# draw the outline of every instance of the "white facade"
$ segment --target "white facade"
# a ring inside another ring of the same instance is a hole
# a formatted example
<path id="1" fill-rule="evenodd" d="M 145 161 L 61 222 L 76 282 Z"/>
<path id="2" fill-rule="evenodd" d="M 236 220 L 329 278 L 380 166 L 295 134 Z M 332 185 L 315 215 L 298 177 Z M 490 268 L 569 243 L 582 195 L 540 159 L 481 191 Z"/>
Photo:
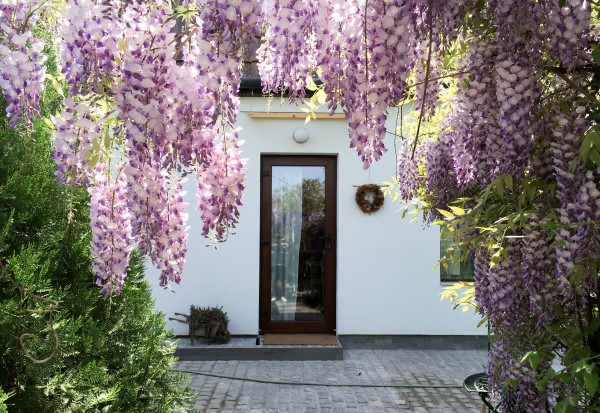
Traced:
<path id="1" fill-rule="evenodd" d="M 437 227 L 424 228 L 419 220 L 409 224 L 409 218 L 402 219 L 398 204 L 387 198 L 382 209 L 371 215 L 361 213 L 354 200 L 357 185 L 389 181 L 395 174 L 395 158 L 392 134 L 386 137 L 387 153 L 367 171 L 363 170 L 362 164 L 354 149 L 350 149 L 346 122 L 342 119 L 318 119 L 304 125 L 304 119 L 251 119 L 246 112 L 266 112 L 267 99 L 259 98 L 241 98 L 241 110 L 239 115 L 240 137 L 244 141 L 243 157 L 248 158 L 246 187 L 240 221 L 235 234 L 215 248 L 205 246 L 207 242 L 200 234 L 201 226 L 199 216 L 194 209 L 196 205 L 194 182 L 190 181 L 186 184 L 190 231 L 187 260 L 181 285 L 172 285 L 174 292 L 162 289 L 158 284 L 158 271 L 149 265 L 146 275 L 154 287 L 155 307 L 169 317 L 176 312 L 188 313 L 190 305 L 205 306 L 220 305 L 228 313 L 230 320 L 229 331 L 235 335 L 255 335 L 259 328 L 259 283 L 260 165 L 261 154 L 316 154 L 337 156 L 337 335 L 480 335 L 486 333 L 475 328 L 479 318 L 473 314 L 453 310 L 449 301 L 440 301 L 441 286 L 439 268 L 433 269 L 439 257 L 439 231 Z M 273 100 L 269 112 L 300 112 L 300 108 Z M 294 130 L 303 125 L 311 136 L 306 143 L 298 144 L 292 138 Z M 174 322 L 167 323 L 179 335 L 187 335 L 187 326 Z M 387 127 L 394 131 L 395 116 Z"/>

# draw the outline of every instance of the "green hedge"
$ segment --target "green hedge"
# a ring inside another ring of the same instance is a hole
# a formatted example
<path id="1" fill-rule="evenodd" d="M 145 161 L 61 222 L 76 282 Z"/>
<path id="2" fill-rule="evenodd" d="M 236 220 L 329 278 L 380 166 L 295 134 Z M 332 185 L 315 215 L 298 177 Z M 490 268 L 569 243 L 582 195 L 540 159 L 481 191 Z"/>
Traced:
<path id="1" fill-rule="evenodd" d="M 84 189 L 57 185 L 54 175 L 55 166 L 50 159 L 51 145 L 49 132 L 41 120 L 35 124 L 36 133 L 15 132 L 9 127 L 5 115 L 5 102 L 0 101 L 0 259 L 17 285 L 11 282 L 5 273 L 0 273 L 0 387 L 4 393 L 14 394 L 5 402 L 10 412 L 149 412 L 187 411 L 192 395 L 186 376 L 172 372 L 174 347 L 165 344 L 171 336 L 165 329 L 162 315 L 154 312 L 150 288 L 144 279 L 142 261 L 134 255 L 121 296 L 109 300 L 102 298 L 91 268 L 90 236 L 87 193 Z M 61 98 L 48 86 L 43 99 L 44 116 L 56 112 Z M 27 355 L 42 360 L 55 350 L 57 355 L 45 363 L 34 363 Z M 50 323 L 50 299 L 59 302 Z M 53 329 L 60 340 L 56 344 Z M 23 346 L 18 340 L 24 334 Z"/>

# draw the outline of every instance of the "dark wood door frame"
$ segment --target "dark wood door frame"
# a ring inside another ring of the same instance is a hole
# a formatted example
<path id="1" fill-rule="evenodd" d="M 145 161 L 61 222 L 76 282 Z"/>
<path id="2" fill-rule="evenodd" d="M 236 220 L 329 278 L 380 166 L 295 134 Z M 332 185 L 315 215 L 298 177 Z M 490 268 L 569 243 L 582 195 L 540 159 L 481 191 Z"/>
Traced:
<path id="1" fill-rule="evenodd" d="M 337 163 L 337 158 L 333 156 L 301 155 L 263 155 L 261 159 L 261 196 L 260 219 L 260 263 L 259 326 L 261 333 L 334 333 L 336 326 L 336 275 L 337 227 L 336 223 Z M 271 171 L 273 166 L 325 166 L 325 212 L 326 234 L 327 240 L 330 244 L 325 248 L 324 261 L 324 321 L 271 321 L 271 230 L 272 208 L 272 192 Z"/>

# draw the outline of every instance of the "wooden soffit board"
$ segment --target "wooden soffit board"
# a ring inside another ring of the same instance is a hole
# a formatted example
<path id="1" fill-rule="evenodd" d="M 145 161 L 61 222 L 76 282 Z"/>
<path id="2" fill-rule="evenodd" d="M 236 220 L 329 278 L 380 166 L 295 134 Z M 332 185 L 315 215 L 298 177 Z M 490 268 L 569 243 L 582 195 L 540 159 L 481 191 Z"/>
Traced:
<path id="1" fill-rule="evenodd" d="M 308 115 L 307 113 L 299 112 L 245 112 L 250 118 L 259 119 L 305 119 Z M 316 119 L 345 119 L 345 115 L 342 113 L 335 113 L 331 115 L 327 113 L 316 113 Z"/>

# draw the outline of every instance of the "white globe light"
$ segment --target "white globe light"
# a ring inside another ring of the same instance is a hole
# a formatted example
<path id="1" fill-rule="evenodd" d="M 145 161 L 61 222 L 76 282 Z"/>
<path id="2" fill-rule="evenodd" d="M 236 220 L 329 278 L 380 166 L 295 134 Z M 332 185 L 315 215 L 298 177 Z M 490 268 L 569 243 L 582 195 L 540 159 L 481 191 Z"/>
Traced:
<path id="1" fill-rule="evenodd" d="M 299 127 L 294 130 L 293 134 L 293 138 L 295 142 L 300 143 L 304 143 L 308 140 L 309 136 L 309 133 L 307 129 L 303 127 Z"/>

